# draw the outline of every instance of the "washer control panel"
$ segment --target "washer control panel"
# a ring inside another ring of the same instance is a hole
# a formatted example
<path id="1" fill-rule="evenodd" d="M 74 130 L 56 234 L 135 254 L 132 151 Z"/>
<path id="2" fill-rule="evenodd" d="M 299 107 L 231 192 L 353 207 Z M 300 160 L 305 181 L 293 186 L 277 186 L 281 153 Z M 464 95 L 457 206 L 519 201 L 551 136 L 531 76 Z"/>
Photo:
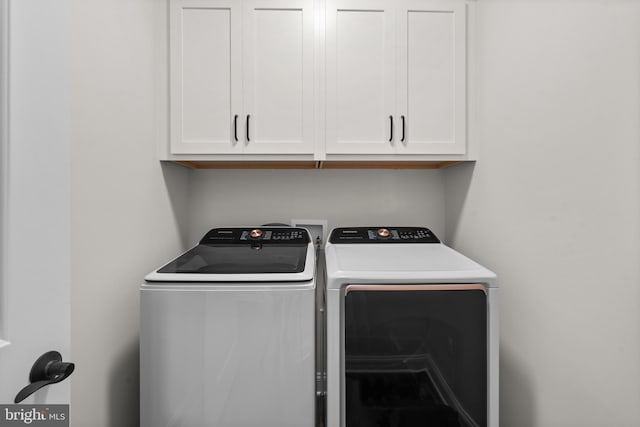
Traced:
<path id="1" fill-rule="evenodd" d="M 199 244 L 223 244 L 225 245 L 255 243 L 255 242 L 266 243 L 275 243 L 308 244 L 310 241 L 309 233 L 304 229 L 300 228 L 254 227 L 256 228 L 218 228 L 210 230 L 201 240 Z"/>
<path id="2" fill-rule="evenodd" d="M 422 227 L 389 227 L 382 226 L 378 227 L 359 227 L 337 228 L 332 231 L 329 241 L 335 244 L 379 243 L 440 243 L 440 241 L 429 229 Z"/>

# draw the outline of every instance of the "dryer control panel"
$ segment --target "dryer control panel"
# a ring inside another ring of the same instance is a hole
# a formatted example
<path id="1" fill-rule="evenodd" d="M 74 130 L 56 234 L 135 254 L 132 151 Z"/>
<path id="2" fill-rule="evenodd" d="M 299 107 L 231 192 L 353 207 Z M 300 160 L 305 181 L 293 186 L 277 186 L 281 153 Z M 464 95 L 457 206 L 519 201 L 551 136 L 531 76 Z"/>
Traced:
<path id="1" fill-rule="evenodd" d="M 378 227 L 359 227 L 337 228 L 332 231 L 329 241 L 334 244 L 382 243 L 440 243 L 440 241 L 429 229 L 422 227 L 389 227 L 382 226 Z"/>

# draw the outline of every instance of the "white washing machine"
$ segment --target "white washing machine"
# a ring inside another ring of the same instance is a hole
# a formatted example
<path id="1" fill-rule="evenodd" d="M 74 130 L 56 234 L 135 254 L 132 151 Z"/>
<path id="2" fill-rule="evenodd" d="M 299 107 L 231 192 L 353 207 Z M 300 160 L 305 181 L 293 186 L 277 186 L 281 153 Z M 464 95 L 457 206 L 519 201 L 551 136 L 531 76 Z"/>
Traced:
<path id="1" fill-rule="evenodd" d="M 414 426 L 498 427 L 498 307 L 496 274 L 441 243 L 429 229 L 418 227 L 354 227 L 333 229 L 325 249 L 327 281 L 326 317 L 327 321 L 327 427 Z"/>
<path id="2" fill-rule="evenodd" d="M 140 367 L 141 371 L 141 427 L 147 427 L 313 427 L 315 423 L 316 375 L 315 346 L 315 250 L 307 231 L 300 228 L 265 227 L 255 228 L 230 227 L 213 229 L 204 236 L 198 245 L 164 266 L 146 276 L 141 291 Z"/>

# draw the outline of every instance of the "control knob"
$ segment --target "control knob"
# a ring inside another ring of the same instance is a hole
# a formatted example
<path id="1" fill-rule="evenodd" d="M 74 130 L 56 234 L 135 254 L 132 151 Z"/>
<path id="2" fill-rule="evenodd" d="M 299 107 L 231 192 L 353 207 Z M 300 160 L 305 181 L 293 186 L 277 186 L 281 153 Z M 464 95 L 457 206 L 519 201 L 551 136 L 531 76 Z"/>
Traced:
<path id="1" fill-rule="evenodd" d="M 377 230 L 377 236 L 381 238 L 388 238 L 390 235 L 391 234 L 389 229 L 385 228 L 381 228 Z"/>
<path id="2" fill-rule="evenodd" d="M 256 239 L 258 239 L 262 237 L 263 235 L 263 231 L 260 229 L 252 229 L 249 234 L 251 238 Z"/>

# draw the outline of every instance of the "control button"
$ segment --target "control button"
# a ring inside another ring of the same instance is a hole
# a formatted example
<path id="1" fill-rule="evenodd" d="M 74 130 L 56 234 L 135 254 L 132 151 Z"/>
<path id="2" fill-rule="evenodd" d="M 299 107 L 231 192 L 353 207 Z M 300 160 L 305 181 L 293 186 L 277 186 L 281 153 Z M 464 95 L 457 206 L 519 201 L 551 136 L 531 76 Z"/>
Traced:
<path id="1" fill-rule="evenodd" d="M 254 238 L 258 238 L 262 237 L 263 233 L 263 231 L 259 229 L 254 229 L 250 231 L 250 237 L 256 239 Z"/>
<path id="2" fill-rule="evenodd" d="M 388 238 L 390 235 L 390 230 L 386 228 L 381 228 L 377 230 L 377 233 L 378 237 L 383 238 Z"/>

